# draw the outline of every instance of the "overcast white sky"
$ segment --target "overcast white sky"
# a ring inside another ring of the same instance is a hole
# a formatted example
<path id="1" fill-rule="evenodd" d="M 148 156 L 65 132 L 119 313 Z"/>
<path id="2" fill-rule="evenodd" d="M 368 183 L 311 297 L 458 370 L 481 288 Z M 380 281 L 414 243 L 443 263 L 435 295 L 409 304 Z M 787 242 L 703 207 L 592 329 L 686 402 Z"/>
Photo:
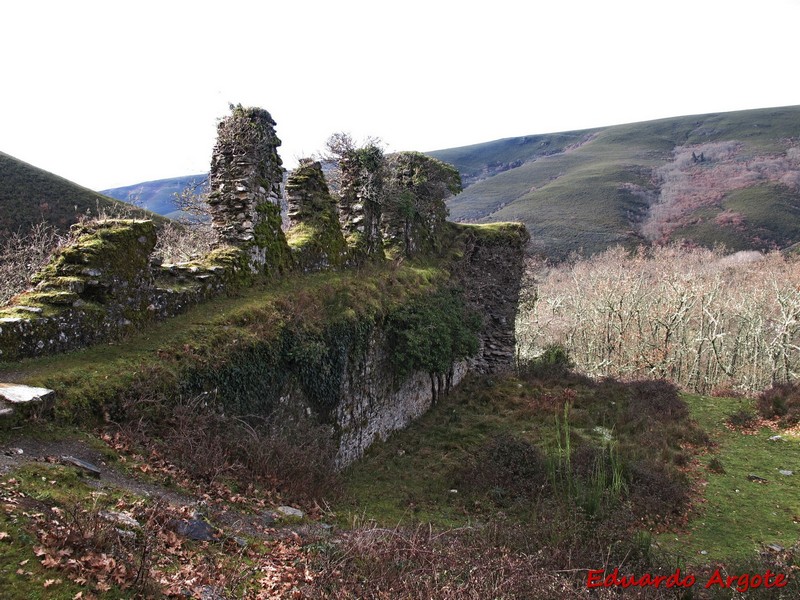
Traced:
<path id="1" fill-rule="evenodd" d="M 0 150 L 95 190 L 207 171 L 218 119 L 228 113 L 228 103 L 260 106 L 271 112 L 283 143 L 281 154 L 287 166 L 320 149 L 331 132 L 346 131 L 357 137 L 380 136 L 389 151 L 440 149 L 514 136 L 584 128 L 689 114 L 800 104 L 799 50 L 800 0 L 548 0 L 504 1 L 398 0 L 394 2 L 344 0 L 220 1 L 135 0 L 18 0 L 0 5 L 0 49 L 3 65 L 0 98 Z"/>

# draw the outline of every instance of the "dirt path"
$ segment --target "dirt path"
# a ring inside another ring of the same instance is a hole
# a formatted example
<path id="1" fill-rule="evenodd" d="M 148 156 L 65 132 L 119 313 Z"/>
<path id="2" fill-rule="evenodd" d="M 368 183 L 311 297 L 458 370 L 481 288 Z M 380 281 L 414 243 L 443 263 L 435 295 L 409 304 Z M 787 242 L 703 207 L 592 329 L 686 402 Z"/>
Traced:
<path id="1" fill-rule="evenodd" d="M 256 512 L 242 512 L 231 508 L 225 499 L 215 498 L 203 493 L 193 494 L 179 492 L 166 486 L 137 478 L 132 473 L 109 462 L 108 455 L 85 441 L 78 439 L 42 440 L 22 435 L 0 445 L 0 477 L 27 463 L 65 464 L 80 470 L 62 457 L 70 457 L 89 463 L 100 471 L 98 477 L 86 470 L 84 480 L 90 486 L 100 491 L 125 491 L 142 497 L 160 500 L 172 506 L 186 508 L 200 513 L 217 527 L 223 528 L 228 536 L 251 536 L 267 539 L 283 538 L 289 536 L 298 536 L 302 538 L 319 535 L 326 526 L 321 527 L 315 523 L 298 523 L 281 526 L 280 515 L 269 509 Z"/>
<path id="2" fill-rule="evenodd" d="M 195 498 L 177 493 L 163 486 L 142 481 L 124 473 L 119 469 L 109 464 L 103 453 L 87 443 L 77 439 L 43 440 L 22 436 L 0 445 L 0 475 L 4 475 L 15 468 L 31 462 L 70 464 L 61 457 L 71 457 L 91 464 L 99 469 L 100 473 L 99 477 L 94 477 L 87 471 L 86 483 L 98 489 L 114 488 L 124 490 L 141 496 L 160 498 L 172 504 L 189 505 L 196 502 Z"/>

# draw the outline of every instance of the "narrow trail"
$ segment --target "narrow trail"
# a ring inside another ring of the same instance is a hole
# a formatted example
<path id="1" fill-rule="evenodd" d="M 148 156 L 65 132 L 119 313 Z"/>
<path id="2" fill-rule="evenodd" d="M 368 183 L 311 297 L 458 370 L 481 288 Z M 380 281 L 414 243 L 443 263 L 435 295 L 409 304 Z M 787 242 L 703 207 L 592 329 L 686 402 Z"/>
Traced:
<path id="1" fill-rule="evenodd" d="M 331 526 L 312 522 L 281 524 L 281 514 L 268 508 L 256 511 L 251 508 L 241 511 L 230 506 L 237 498 L 222 498 L 219 494 L 205 493 L 201 489 L 194 493 L 177 490 L 169 486 L 159 483 L 152 477 L 141 478 L 135 475 L 137 468 L 143 472 L 150 471 L 147 465 L 120 467 L 128 461 L 127 457 L 115 455 L 113 450 L 102 451 L 87 441 L 72 438 L 52 440 L 37 439 L 25 434 L 16 437 L 12 435 L 8 441 L 0 444 L 0 478 L 25 465 L 33 463 L 54 465 L 58 464 L 81 471 L 82 481 L 99 492 L 111 494 L 123 492 L 165 503 L 173 507 L 186 508 L 201 514 L 216 527 L 224 530 L 228 537 L 247 536 L 270 540 L 291 537 L 305 538 L 328 534 Z M 89 463 L 100 471 L 99 477 L 65 460 L 65 456 Z"/>

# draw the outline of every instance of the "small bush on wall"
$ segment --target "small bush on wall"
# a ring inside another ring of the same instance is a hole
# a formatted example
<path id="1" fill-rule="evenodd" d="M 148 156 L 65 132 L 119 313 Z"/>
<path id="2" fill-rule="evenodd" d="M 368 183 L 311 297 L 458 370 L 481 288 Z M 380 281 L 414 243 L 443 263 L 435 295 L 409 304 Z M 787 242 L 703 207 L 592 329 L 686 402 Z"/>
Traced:
<path id="1" fill-rule="evenodd" d="M 477 334 L 481 325 L 481 316 L 467 310 L 461 290 L 446 289 L 421 298 L 392 314 L 388 320 L 388 330 L 394 364 L 400 377 L 404 377 L 417 369 L 432 374 L 447 374 L 457 360 L 475 355 L 478 348 Z"/>

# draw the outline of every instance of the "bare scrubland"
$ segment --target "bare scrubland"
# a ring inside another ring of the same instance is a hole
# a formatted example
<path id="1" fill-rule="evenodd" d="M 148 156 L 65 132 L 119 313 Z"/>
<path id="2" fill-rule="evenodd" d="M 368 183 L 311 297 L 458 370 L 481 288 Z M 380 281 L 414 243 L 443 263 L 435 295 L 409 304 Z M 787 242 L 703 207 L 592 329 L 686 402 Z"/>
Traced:
<path id="1" fill-rule="evenodd" d="M 548 271 L 538 270 L 539 281 L 533 285 L 519 320 L 520 352 L 531 356 L 550 344 L 564 345 L 580 370 L 592 376 L 625 378 L 666 378 L 689 390 L 705 393 L 724 389 L 755 392 L 795 378 L 800 368 L 800 262 L 777 253 L 741 252 L 726 256 L 720 250 L 691 249 L 669 246 L 629 253 L 617 247 L 589 259 L 580 259 Z"/>
<path id="2" fill-rule="evenodd" d="M 659 193 L 641 229 L 646 239 L 653 241 L 666 241 L 680 227 L 688 224 L 696 217 L 699 209 L 721 205 L 728 192 L 751 187 L 766 183 L 779 184 L 795 191 L 800 190 L 800 147 L 789 146 L 784 154 L 750 155 L 742 143 L 732 140 L 687 146 L 679 146 L 674 149 L 672 161 L 654 170 L 653 179 Z M 726 210 L 716 216 L 717 225 L 742 226 L 744 216 L 734 211 Z"/>

